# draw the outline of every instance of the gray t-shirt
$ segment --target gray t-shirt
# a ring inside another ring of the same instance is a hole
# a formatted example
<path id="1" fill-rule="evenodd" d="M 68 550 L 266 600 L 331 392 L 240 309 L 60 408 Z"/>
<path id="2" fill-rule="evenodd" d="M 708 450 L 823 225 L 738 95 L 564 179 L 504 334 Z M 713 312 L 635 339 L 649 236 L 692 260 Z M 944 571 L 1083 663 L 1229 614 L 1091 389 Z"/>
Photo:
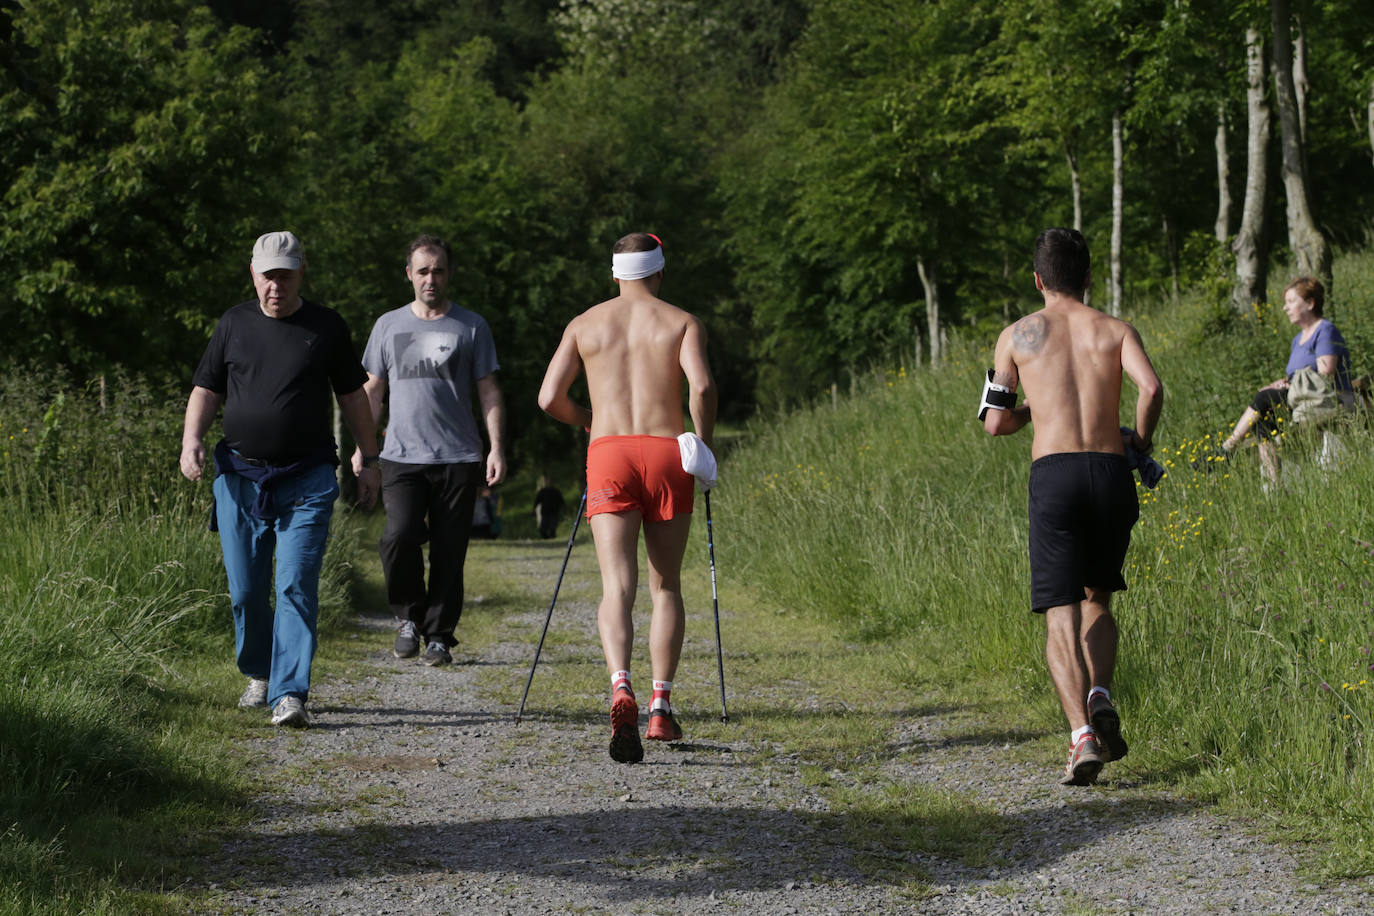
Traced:
<path id="1" fill-rule="evenodd" d="M 482 461 L 482 442 L 471 404 L 475 382 L 500 368 L 490 330 L 482 316 L 451 303 L 449 312 L 441 318 L 429 320 L 418 319 L 407 305 L 385 313 L 376 322 L 361 360 L 366 371 L 386 380 L 389 393 L 388 423 L 381 456 L 387 460 L 410 464 L 438 464 Z"/>

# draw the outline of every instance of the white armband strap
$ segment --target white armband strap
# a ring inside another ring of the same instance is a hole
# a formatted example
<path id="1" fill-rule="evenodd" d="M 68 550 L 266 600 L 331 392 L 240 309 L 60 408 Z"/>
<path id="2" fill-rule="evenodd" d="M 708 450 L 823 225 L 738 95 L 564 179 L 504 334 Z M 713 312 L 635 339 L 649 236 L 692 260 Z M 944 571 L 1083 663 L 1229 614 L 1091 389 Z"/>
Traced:
<path id="1" fill-rule="evenodd" d="M 1015 392 L 1011 389 L 993 382 L 994 370 L 988 369 L 983 389 L 978 416 L 979 421 L 983 421 L 988 409 L 1008 410 L 1015 407 L 1017 398 Z"/>

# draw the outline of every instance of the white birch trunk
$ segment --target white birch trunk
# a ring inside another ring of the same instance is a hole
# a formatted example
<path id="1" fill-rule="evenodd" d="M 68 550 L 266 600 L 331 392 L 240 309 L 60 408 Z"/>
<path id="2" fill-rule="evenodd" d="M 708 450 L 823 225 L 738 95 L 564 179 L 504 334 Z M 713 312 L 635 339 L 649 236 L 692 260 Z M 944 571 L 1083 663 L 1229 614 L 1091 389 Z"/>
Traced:
<path id="1" fill-rule="evenodd" d="M 1371 80 L 1369 98 L 1367 108 L 1367 127 L 1371 148 L 1371 162 L 1374 163 L 1374 80 Z"/>
<path id="2" fill-rule="evenodd" d="M 1266 301 L 1267 270 L 1264 233 L 1267 156 L 1270 115 L 1265 94 L 1265 60 L 1262 34 L 1258 28 L 1252 27 L 1246 30 L 1247 88 L 1247 173 L 1240 228 L 1232 245 L 1236 258 L 1236 281 L 1231 302 L 1237 311 L 1248 310 L 1253 303 Z"/>
<path id="3" fill-rule="evenodd" d="M 1289 237 L 1297 274 L 1315 277 L 1324 284 L 1328 298 L 1332 291 L 1331 277 L 1332 257 L 1329 245 L 1317 226 L 1312 212 L 1304 163 L 1305 155 L 1295 88 L 1293 84 L 1293 55 L 1290 17 L 1288 0 L 1271 0 L 1273 73 L 1281 134 L 1282 174 L 1287 204 L 1287 220 Z"/>
<path id="4" fill-rule="evenodd" d="M 1177 240 L 1177 233 L 1172 222 L 1166 214 L 1163 218 L 1163 229 L 1166 245 L 1167 258 L 1169 266 L 1171 286 L 1171 299 L 1175 305 L 1179 302 L 1181 292 L 1179 276 L 1179 252 Z"/>
<path id="5" fill-rule="evenodd" d="M 1307 116 L 1308 112 L 1307 99 L 1309 86 L 1306 74 L 1306 48 L 1305 33 L 1300 16 L 1294 16 L 1294 22 L 1292 74 L 1298 114 L 1299 133 L 1305 156 L 1307 144 Z"/>
<path id="6" fill-rule="evenodd" d="M 943 356 L 939 324 L 939 303 L 936 271 L 934 267 L 927 268 L 923 257 L 918 257 L 916 261 L 918 273 L 925 294 L 927 321 L 929 340 L 930 363 L 932 367 L 939 367 Z"/>
<path id="7" fill-rule="evenodd" d="M 1077 157 L 1073 150 L 1066 146 L 1065 153 L 1071 175 L 1071 193 L 1073 209 L 1073 228 L 1077 231 L 1082 232 L 1082 193 L 1081 178 L 1078 166 Z"/>
<path id="8" fill-rule="evenodd" d="M 1113 169 L 1112 212 L 1112 231 L 1111 235 L 1109 309 L 1110 314 L 1119 317 L 1121 313 L 1123 293 L 1122 268 L 1122 241 L 1124 198 L 1124 152 L 1122 118 L 1118 109 L 1112 116 Z"/>
<path id="9" fill-rule="evenodd" d="M 1215 239 L 1224 244 L 1229 235 L 1229 227 L 1231 203 L 1228 147 L 1225 102 L 1220 100 L 1217 105 L 1217 127 L 1215 140 L 1218 192 L 1218 207 L 1214 230 Z"/>

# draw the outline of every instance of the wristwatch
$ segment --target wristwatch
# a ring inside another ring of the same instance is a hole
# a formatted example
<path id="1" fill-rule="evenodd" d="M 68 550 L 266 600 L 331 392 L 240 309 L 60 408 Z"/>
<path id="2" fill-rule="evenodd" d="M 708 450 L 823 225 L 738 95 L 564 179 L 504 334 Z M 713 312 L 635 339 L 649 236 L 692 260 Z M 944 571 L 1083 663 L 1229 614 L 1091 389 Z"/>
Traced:
<path id="1" fill-rule="evenodd" d="M 363 456 L 361 462 L 362 468 L 379 468 L 380 464 L 380 459 L 379 455 L 374 455 L 370 456 Z"/>

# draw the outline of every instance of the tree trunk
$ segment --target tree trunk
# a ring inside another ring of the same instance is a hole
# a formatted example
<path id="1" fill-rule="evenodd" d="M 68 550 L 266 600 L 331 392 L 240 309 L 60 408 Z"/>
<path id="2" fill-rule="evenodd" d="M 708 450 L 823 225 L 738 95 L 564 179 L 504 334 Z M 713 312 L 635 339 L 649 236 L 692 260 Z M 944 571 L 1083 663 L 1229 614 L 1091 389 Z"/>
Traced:
<path id="1" fill-rule="evenodd" d="M 1124 168 L 1123 133 L 1121 112 L 1117 109 L 1112 118 L 1113 171 L 1112 212 L 1112 229 L 1111 233 L 1109 311 L 1114 316 L 1121 316 L 1123 291 L 1122 270 L 1122 240 L 1124 197 Z"/>
<path id="2" fill-rule="evenodd" d="M 1332 291 L 1331 277 L 1332 257 L 1329 245 L 1316 225 L 1311 209 L 1304 159 L 1304 148 L 1293 76 L 1291 25 L 1288 0 L 1270 0 L 1273 37 L 1273 72 L 1281 135 L 1282 173 L 1287 204 L 1287 219 L 1290 244 L 1295 257 L 1295 268 L 1298 274 L 1318 278 L 1323 284 L 1329 297 Z"/>
<path id="3" fill-rule="evenodd" d="M 1294 16 L 1292 75 L 1298 115 L 1299 134 L 1305 157 L 1307 145 L 1307 98 L 1309 86 L 1306 74 L 1306 50 L 1305 31 L 1302 25 L 1301 16 Z M 1306 172 L 1306 159 L 1304 165 Z"/>
<path id="4" fill-rule="evenodd" d="M 1073 210 L 1073 228 L 1077 231 L 1082 232 L 1082 195 L 1081 178 L 1079 170 L 1077 157 L 1074 151 L 1066 144 L 1065 153 L 1071 176 L 1071 191 Z"/>
<path id="5" fill-rule="evenodd" d="M 1374 80 L 1372 80 L 1370 86 L 1370 91 L 1367 109 L 1367 127 L 1371 148 L 1371 162 L 1374 163 Z"/>
<path id="6" fill-rule="evenodd" d="M 1236 282 L 1232 297 L 1233 307 L 1238 311 L 1247 310 L 1254 303 L 1266 301 L 1267 267 L 1266 240 L 1264 236 L 1267 156 L 1270 115 L 1265 95 L 1265 61 L 1262 34 L 1257 27 L 1246 29 L 1247 89 L 1247 171 L 1240 229 L 1232 245 L 1236 258 Z"/>
<path id="7" fill-rule="evenodd" d="M 918 257 L 916 261 L 919 277 L 925 292 L 927 321 L 929 340 L 930 363 L 932 367 L 939 367 L 943 356 L 939 326 L 939 306 L 937 276 L 934 266 L 927 268 L 923 257 Z"/>
<path id="8" fill-rule="evenodd" d="M 1218 189 L 1218 208 L 1214 231 L 1215 238 L 1223 243 L 1228 239 L 1231 202 L 1231 197 L 1229 189 L 1229 166 L 1225 102 L 1220 100 L 1217 104 L 1217 128 L 1215 142 Z"/>
<path id="9" fill-rule="evenodd" d="M 1163 219 L 1163 229 L 1165 238 L 1167 258 L 1169 266 L 1171 286 L 1171 299 L 1174 304 L 1178 304 L 1180 297 L 1179 266 L 1179 250 L 1175 226 L 1166 213 Z"/>

